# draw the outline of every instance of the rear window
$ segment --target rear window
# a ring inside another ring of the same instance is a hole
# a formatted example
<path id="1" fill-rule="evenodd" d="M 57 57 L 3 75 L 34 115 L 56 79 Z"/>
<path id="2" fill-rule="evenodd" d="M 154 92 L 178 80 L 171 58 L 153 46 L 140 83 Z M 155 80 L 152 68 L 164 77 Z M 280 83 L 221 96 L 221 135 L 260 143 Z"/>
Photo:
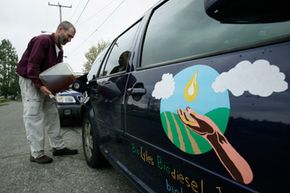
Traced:
<path id="1" fill-rule="evenodd" d="M 222 24 L 206 15 L 204 8 L 203 1 L 199 0 L 189 0 L 185 1 L 175 0 L 170 0 L 155 10 L 149 22 L 144 41 L 141 63 L 142 66 L 146 66 L 154 64 L 187 57 L 198 56 L 251 46 L 267 42 L 286 37 L 290 35 L 290 22 L 286 22 L 266 24 Z"/>

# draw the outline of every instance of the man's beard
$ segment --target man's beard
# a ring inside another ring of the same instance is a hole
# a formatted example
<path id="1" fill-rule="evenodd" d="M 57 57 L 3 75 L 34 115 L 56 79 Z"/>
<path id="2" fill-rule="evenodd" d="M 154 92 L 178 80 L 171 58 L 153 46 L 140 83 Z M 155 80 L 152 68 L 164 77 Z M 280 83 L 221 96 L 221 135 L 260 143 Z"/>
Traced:
<path id="1" fill-rule="evenodd" d="M 64 45 L 68 42 L 64 37 L 60 37 L 59 40 L 60 45 Z"/>

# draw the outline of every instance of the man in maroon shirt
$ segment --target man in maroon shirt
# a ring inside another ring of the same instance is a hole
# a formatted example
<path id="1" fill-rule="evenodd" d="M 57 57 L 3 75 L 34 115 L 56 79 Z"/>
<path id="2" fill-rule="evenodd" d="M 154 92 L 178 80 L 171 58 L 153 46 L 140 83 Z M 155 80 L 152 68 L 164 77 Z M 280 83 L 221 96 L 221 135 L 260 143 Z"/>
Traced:
<path id="1" fill-rule="evenodd" d="M 63 21 L 58 25 L 56 32 L 50 35 L 40 35 L 32 38 L 29 43 L 18 65 L 17 70 L 19 77 L 19 82 L 21 90 L 22 100 L 24 108 L 23 113 L 23 118 L 31 153 L 30 161 L 43 164 L 46 163 L 51 163 L 53 159 L 44 154 L 44 148 L 45 132 L 47 132 L 50 145 L 53 149 L 53 156 L 72 155 L 79 153 L 76 149 L 69 149 L 64 146 L 64 142 L 60 133 L 60 123 L 55 99 L 50 97 L 53 94 L 48 88 L 44 86 L 39 78 L 40 73 L 58 63 L 62 62 L 63 58 L 63 51 L 62 46 L 71 41 L 76 32 L 75 28 L 69 21 Z"/>

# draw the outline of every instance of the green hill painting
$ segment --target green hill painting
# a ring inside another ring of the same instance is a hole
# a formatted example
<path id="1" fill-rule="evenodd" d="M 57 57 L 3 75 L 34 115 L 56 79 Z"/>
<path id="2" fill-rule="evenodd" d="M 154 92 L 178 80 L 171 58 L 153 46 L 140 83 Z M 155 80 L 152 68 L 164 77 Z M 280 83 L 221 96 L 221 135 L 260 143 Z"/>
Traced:
<path id="1" fill-rule="evenodd" d="M 209 151 L 212 149 L 210 144 L 201 136 L 190 130 L 191 129 L 183 124 L 176 113 L 170 112 L 162 112 L 161 115 L 161 119 L 164 130 L 170 141 L 183 151 L 190 154 L 201 154 Z M 228 121 L 230 110 L 227 108 L 217 108 L 205 114 L 205 116 L 209 117 L 218 127 L 223 134 L 226 129 Z"/>

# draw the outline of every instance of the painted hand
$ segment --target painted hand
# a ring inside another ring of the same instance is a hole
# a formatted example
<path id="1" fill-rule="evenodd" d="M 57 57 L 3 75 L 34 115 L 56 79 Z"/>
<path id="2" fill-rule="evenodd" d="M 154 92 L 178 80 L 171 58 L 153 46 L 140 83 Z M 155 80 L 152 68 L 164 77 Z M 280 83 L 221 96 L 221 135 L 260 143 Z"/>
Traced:
<path id="1" fill-rule="evenodd" d="M 209 118 L 203 115 L 198 114 L 192 111 L 191 107 L 187 107 L 186 110 L 178 109 L 177 112 L 179 117 L 183 123 L 187 126 L 194 132 L 198 134 L 208 141 L 214 150 L 219 159 L 231 176 L 235 180 L 245 184 L 249 184 L 253 178 L 253 174 L 251 169 L 249 165 L 245 159 L 236 151 L 221 132 L 214 122 Z"/>
<path id="2" fill-rule="evenodd" d="M 186 125 L 193 131 L 198 134 L 202 136 L 205 136 L 214 134 L 214 132 L 218 130 L 217 126 L 207 117 L 203 115 L 198 114 L 194 112 L 193 111 L 190 107 L 187 107 L 186 110 L 178 109 L 178 111 L 177 112 L 179 117 L 185 125 Z"/>

